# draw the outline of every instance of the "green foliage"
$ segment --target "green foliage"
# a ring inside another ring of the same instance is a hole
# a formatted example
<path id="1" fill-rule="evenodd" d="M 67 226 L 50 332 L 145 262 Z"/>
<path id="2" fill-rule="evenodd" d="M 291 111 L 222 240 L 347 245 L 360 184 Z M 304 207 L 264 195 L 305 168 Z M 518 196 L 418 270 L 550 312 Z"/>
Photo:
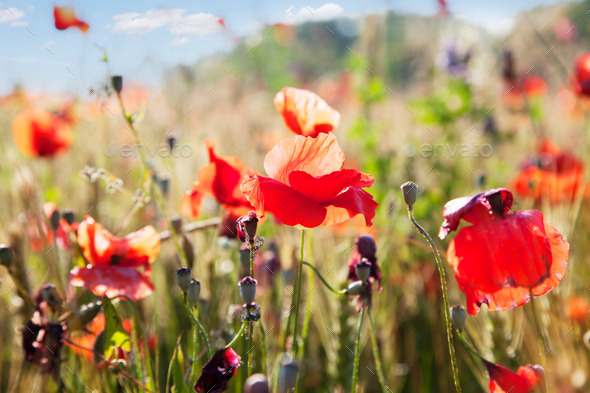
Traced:
<path id="1" fill-rule="evenodd" d="M 422 98 L 410 102 L 409 106 L 419 122 L 429 125 L 445 125 L 453 123 L 462 116 L 470 112 L 473 108 L 472 99 L 472 94 L 469 85 L 461 79 L 449 79 L 447 84 L 444 89 L 432 93 Z"/>
<path id="2" fill-rule="evenodd" d="M 121 319 L 111 301 L 105 296 L 103 300 L 104 304 L 103 306 L 105 318 L 104 354 L 106 358 L 116 357 L 118 348 L 122 348 L 123 350 L 128 351 L 131 349 L 131 342 L 129 333 L 124 328 Z"/>

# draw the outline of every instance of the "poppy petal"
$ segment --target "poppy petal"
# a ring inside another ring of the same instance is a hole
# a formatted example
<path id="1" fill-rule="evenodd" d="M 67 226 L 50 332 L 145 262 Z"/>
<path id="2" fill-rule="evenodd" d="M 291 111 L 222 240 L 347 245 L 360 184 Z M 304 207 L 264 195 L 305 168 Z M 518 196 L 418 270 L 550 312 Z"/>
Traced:
<path id="1" fill-rule="evenodd" d="M 295 136 L 294 138 L 282 140 L 265 156 L 264 167 L 267 174 L 272 178 L 289 186 L 289 176 L 292 171 L 302 171 L 307 173 L 313 177 L 317 177 L 341 170 L 344 164 L 344 154 L 338 145 L 336 138 L 332 133 L 327 134 L 321 134 L 316 138 L 310 138 L 302 136 Z"/>
<path id="2" fill-rule="evenodd" d="M 61 7 L 57 6 L 54 6 L 54 13 L 55 25 L 56 29 L 60 30 L 64 30 L 71 27 L 76 27 L 85 33 L 88 31 L 89 27 L 88 23 L 85 22 L 78 19 L 72 6 L 65 6 Z"/>
<path id="3" fill-rule="evenodd" d="M 201 190 L 199 182 L 194 182 L 191 189 L 186 191 L 181 200 L 180 210 L 183 215 L 187 217 L 195 219 L 200 216 L 200 210 L 202 206 L 205 195 Z"/>
<path id="4" fill-rule="evenodd" d="M 22 112 L 15 117 L 13 121 L 13 134 L 15 142 L 20 151 L 28 156 L 49 157 L 63 152 L 70 146 L 72 139 L 70 127 L 63 120 L 49 112 L 38 109 L 30 109 Z"/>
<path id="5" fill-rule="evenodd" d="M 73 268 L 70 273 L 70 284 L 79 287 L 84 287 L 97 296 L 106 296 L 110 298 L 120 295 L 126 295 L 135 301 L 139 300 L 151 294 L 154 290 L 154 286 L 146 275 L 133 268 L 114 266 L 104 266 L 92 266 L 84 268 L 78 267 Z"/>
<path id="6" fill-rule="evenodd" d="M 291 187 L 319 203 L 328 203 L 344 190 L 349 187 L 356 188 L 361 188 L 370 187 L 374 181 L 373 176 L 364 174 L 352 169 L 344 169 L 339 171 L 335 171 L 326 175 L 314 177 L 307 173 L 299 170 L 291 172 L 289 176 L 289 182 Z"/>
<path id="7" fill-rule="evenodd" d="M 489 362 L 485 362 L 490 378 L 489 388 L 491 393 L 505 393 L 509 392 L 514 393 L 529 393 L 533 391 L 538 382 L 543 379 L 538 375 L 543 373 L 541 366 L 532 366 L 532 365 L 520 367 L 516 373 L 509 369 L 500 365 Z"/>
<path id="8" fill-rule="evenodd" d="M 372 225 L 372 220 L 375 215 L 375 211 L 378 205 L 371 194 L 361 189 L 353 188 L 349 188 L 343 192 L 330 202 L 330 204 L 327 208 L 327 213 L 325 218 L 321 225 L 329 225 L 345 221 L 357 215 L 362 214 L 365 218 L 365 223 L 368 227 Z"/>

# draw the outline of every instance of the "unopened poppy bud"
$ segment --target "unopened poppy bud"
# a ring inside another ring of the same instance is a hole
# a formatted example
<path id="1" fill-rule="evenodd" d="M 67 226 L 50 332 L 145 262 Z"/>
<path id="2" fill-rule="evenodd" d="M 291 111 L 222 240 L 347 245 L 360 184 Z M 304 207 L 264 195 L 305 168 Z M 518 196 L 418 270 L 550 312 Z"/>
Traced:
<path id="1" fill-rule="evenodd" d="M 363 282 L 359 280 L 360 281 L 356 281 L 349 284 L 346 290 L 346 294 L 352 296 L 356 295 L 360 295 L 363 291 Z"/>
<path id="2" fill-rule="evenodd" d="M 162 193 L 165 197 L 168 195 L 169 191 L 169 178 L 165 177 L 158 177 L 158 184 Z"/>
<path id="3" fill-rule="evenodd" d="M 254 211 L 250 211 L 247 215 L 239 217 L 237 221 L 237 225 L 238 235 L 239 239 L 243 242 L 248 239 L 250 243 L 253 243 L 256 236 L 257 227 L 259 219 Z"/>
<path id="4" fill-rule="evenodd" d="M 412 207 L 417 199 L 418 193 L 418 186 L 417 184 L 410 181 L 401 185 L 403 196 L 405 202 L 408 207 Z"/>
<path id="5" fill-rule="evenodd" d="M 258 374 L 254 374 L 247 378 L 244 384 L 243 393 L 270 393 L 270 390 L 267 378 L 264 374 L 256 373 Z"/>
<path id="6" fill-rule="evenodd" d="M 183 293 L 187 293 L 188 290 L 191 282 L 192 277 L 191 276 L 191 270 L 187 268 L 179 268 L 176 272 L 176 281 Z"/>
<path id="7" fill-rule="evenodd" d="M 66 222 L 70 225 L 71 225 L 74 223 L 75 219 L 75 214 L 73 210 L 65 210 L 62 212 L 62 216 Z"/>
<path id="8" fill-rule="evenodd" d="M 279 393 L 285 393 L 290 392 L 295 386 L 297 380 L 298 368 L 298 364 L 293 360 L 291 355 L 287 353 L 283 353 L 281 357 L 278 378 L 278 388 Z"/>
<path id="9" fill-rule="evenodd" d="M 249 304 L 253 303 L 255 298 L 257 281 L 251 277 L 247 276 L 238 282 L 238 286 L 240 287 L 240 293 L 243 300 L 245 304 Z"/>
<path id="10" fill-rule="evenodd" d="M 116 76 L 112 76 L 111 79 L 112 86 L 116 93 L 119 94 L 121 93 L 123 85 L 123 81 L 122 76 L 118 75 L 114 75 Z"/>
<path id="11" fill-rule="evenodd" d="M 590 330 L 583 335 L 583 342 L 585 346 L 589 349 L 590 349 Z"/>
<path id="12" fill-rule="evenodd" d="M 370 276 L 371 270 L 371 263 L 365 258 L 364 257 L 361 261 L 356 264 L 355 269 L 356 274 L 359 280 L 366 283 Z"/>
<path id="13" fill-rule="evenodd" d="M 45 284 L 41 289 L 41 296 L 44 301 L 53 309 L 58 309 L 62 302 L 59 294 L 57 291 L 56 287 L 50 284 Z"/>
<path id="14" fill-rule="evenodd" d="M 190 302 L 192 306 L 197 306 L 200 298 L 200 293 L 201 289 L 200 282 L 197 280 L 193 278 L 190 282 L 187 295 Z"/>
<path id="15" fill-rule="evenodd" d="M 51 215 L 50 218 L 50 224 L 53 231 L 57 231 L 58 227 L 59 229 L 61 219 L 61 215 L 59 211 L 58 210 L 54 210 Z"/>
<path id="16" fill-rule="evenodd" d="M 0 264 L 6 267 L 6 268 L 10 268 L 12 264 L 13 258 L 13 253 L 12 249 L 8 246 L 4 244 L 0 244 Z"/>
<path id="17" fill-rule="evenodd" d="M 176 216 L 175 216 L 171 218 L 171 221 L 172 227 L 176 234 L 177 233 L 182 233 L 182 220 L 180 217 Z"/>
<path id="18" fill-rule="evenodd" d="M 465 308 L 460 305 L 456 305 L 451 308 L 451 318 L 453 326 L 460 331 L 464 330 L 465 325 L 466 321 L 467 315 Z"/>
<path id="19" fill-rule="evenodd" d="M 177 139 L 175 135 L 174 134 L 170 134 L 166 136 L 166 141 L 170 150 L 172 151 L 175 148 Z"/>

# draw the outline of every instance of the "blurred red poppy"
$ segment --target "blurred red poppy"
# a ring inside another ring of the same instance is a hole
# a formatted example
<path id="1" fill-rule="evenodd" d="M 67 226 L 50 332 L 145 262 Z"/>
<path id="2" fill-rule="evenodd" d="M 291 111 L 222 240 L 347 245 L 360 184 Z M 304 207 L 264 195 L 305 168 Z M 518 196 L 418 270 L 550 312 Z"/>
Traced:
<path id="1" fill-rule="evenodd" d="M 586 96 L 590 96 L 590 53 L 585 53 L 577 58 L 575 66 L 575 87 L 578 94 Z"/>
<path id="2" fill-rule="evenodd" d="M 258 175 L 247 176 L 241 186 L 241 190 L 256 209 L 257 214 L 261 216 L 266 212 L 272 212 L 283 224 L 305 228 L 312 228 L 321 225 L 329 225 L 347 220 L 359 214 L 363 214 L 367 225 L 371 225 L 378 204 L 369 193 L 361 189 L 372 186 L 374 180 L 373 176 L 350 169 L 344 169 L 344 155 L 337 143 L 335 136 L 331 133 L 319 135 L 315 138 L 299 136 L 281 141 L 267 155 L 264 162 L 265 169 L 269 177 Z"/>
<path id="3" fill-rule="evenodd" d="M 150 264 L 154 262 L 160 252 L 160 236 L 154 227 L 148 226 L 123 238 L 117 238 L 96 222 L 91 216 L 86 216 L 83 222 L 79 223 L 78 234 L 78 242 L 86 259 L 90 263 L 86 268 L 76 267 L 70 272 L 70 283 L 74 286 L 82 286 L 92 291 L 95 295 L 111 297 L 126 294 L 134 300 L 139 300 L 150 294 L 154 288 L 149 279 L 150 271 Z M 141 267 L 145 268 L 145 273 L 137 269 Z"/>
<path id="4" fill-rule="evenodd" d="M 547 85 L 545 81 L 542 77 L 535 75 L 531 75 L 526 77 L 522 81 L 522 91 L 528 96 L 539 96 L 544 95 L 547 91 Z"/>
<path id="5" fill-rule="evenodd" d="M 274 100 L 275 107 L 282 116 L 287 127 L 297 134 L 311 137 L 315 137 L 322 133 L 328 133 L 337 128 L 340 122 L 340 114 L 336 110 L 332 108 L 321 98 L 311 91 L 289 87 L 286 87 L 276 94 Z"/>
<path id="6" fill-rule="evenodd" d="M 544 140 L 539 144 L 538 151 L 538 156 L 524 163 L 521 171 L 517 177 L 513 182 L 513 186 L 521 196 L 531 198 L 540 204 L 545 197 L 550 203 L 572 202 L 583 185 L 584 179 L 584 166 L 583 162 L 569 152 L 562 152 L 558 147 L 548 140 Z"/>
<path id="7" fill-rule="evenodd" d="M 208 139 L 206 143 L 209 153 L 209 159 L 210 163 L 201 168 L 198 173 L 198 181 L 193 183 L 190 191 L 187 191 L 182 198 L 180 210 L 187 217 L 195 218 L 199 217 L 203 199 L 207 196 L 214 197 L 231 216 L 236 218 L 246 214 L 253 208 L 241 191 L 239 187 L 245 175 L 251 175 L 257 173 L 245 164 L 233 156 L 228 156 L 216 155 L 214 151 L 215 143 Z M 233 225 L 235 228 L 235 219 Z"/>
<path id="8" fill-rule="evenodd" d="M 89 24 L 85 22 L 78 19 L 72 6 L 65 6 L 61 7 L 57 6 L 54 6 L 54 13 L 55 25 L 56 29 L 60 30 L 64 30 L 72 27 L 76 27 L 83 32 L 87 32 L 89 28 Z"/>
<path id="9" fill-rule="evenodd" d="M 68 123 L 58 116 L 49 112 L 43 110 L 32 108 L 20 113 L 14 118 L 13 125 L 13 134 L 16 145 L 24 154 L 34 157 L 44 157 L 53 156 L 66 150 L 70 145 L 72 141 L 71 131 Z"/>
<path id="10" fill-rule="evenodd" d="M 540 296 L 557 287 L 566 270 L 569 251 L 569 245 L 553 226 L 543 222 L 543 213 L 533 210 L 512 212 L 510 209 L 513 201 L 512 193 L 506 189 L 496 189 L 470 197 L 458 198 L 447 203 L 444 208 L 444 221 L 438 234 L 441 239 L 458 227 L 461 219 L 473 224 L 460 230 L 455 238 L 450 242 L 447 252 L 447 260 L 453 268 L 460 289 L 466 294 L 467 310 L 470 314 L 477 314 L 482 304 L 487 304 L 490 310 L 506 310 L 523 305 L 530 300 L 530 291 L 535 296 Z"/>
<path id="11" fill-rule="evenodd" d="M 220 348 L 213 356 L 202 368 L 202 373 L 196 383 L 194 388 L 197 393 L 219 393 L 227 390 L 229 380 L 237 373 L 237 369 L 240 365 L 241 357 L 231 348 Z"/>
<path id="12" fill-rule="evenodd" d="M 486 361 L 485 364 L 490 377 L 489 387 L 490 393 L 532 393 L 537 386 L 544 384 L 544 371 L 542 367 L 537 365 L 530 365 L 519 367 L 516 373 L 503 366 Z"/>
<path id="13" fill-rule="evenodd" d="M 590 322 L 590 303 L 583 298 L 579 296 L 573 296 L 567 301 L 566 308 L 567 315 L 570 320 L 577 323 L 581 323 Z"/>
<path id="14" fill-rule="evenodd" d="M 31 243 L 31 248 L 36 251 L 42 250 L 46 246 L 52 246 L 54 239 L 53 233 L 52 231 L 44 220 L 39 220 L 38 222 L 32 217 L 27 217 L 27 225 L 28 233 Z M 77 228 L 77 223 L 68 224 L 68 223 L 65 219 L 61 218 L 56 232 L 57 240 L 56 242 L 58 247 L 62 249 L 68 249 L 71 247 L 71 243 L 69 239 L 69 233 Z M 44 213 L 48 220 L 50 219 L 53 213 L 58 208 L 54 202 L 46 202 L 43 206 Z"/>

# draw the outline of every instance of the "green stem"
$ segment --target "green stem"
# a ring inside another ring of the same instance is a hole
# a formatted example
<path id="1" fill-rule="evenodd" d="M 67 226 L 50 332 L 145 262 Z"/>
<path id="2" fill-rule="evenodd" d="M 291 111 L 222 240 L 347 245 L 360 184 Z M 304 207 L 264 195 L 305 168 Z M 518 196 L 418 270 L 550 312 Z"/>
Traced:
<path id="1" fill-rule="evenodd" d="M 227 349 L 233 346 L 241 336 L 243 333 L 248 324 L 248 321 L 244 321 L 241 326 L 239 330 L 232 340 L 227 344 L 226 344 L 224 348 Z"/>
<path id="2" fill-rule="evenodd" d="M 363 322 L 364 318 L 365 310 L 365 301 L 363 298 L 359 324 L 356 341 L 355 348 L 353 371 L 351 391 L 352 393 L 356 393 L 357 389 L 358 374 L 359 370 L 360 356 L 360 339 Z"/>
<path id="3" fill-rule="evenodd" d="M 266 334 L 262 319 L 260 319 L 259 322 L 259 326 L 261 337 L 262 349 L 261 354 L 262 352 L 262 373 L 267 376 L 267 351 Z"/>
<path id="4" fill-rule="evenodd" d="M 549 352 L 546 346 L 540 322 L 538 316 L 537 307 L 536 309 L 532 288 L 529 288 L 530 301 L 534 322 L 534 323 L 538 338 L 538 342 L 539 348 L 542 353 L 541 354 L 544 367 L 545 359 L 547 353 Z"/>
<path id="5" fill-rule="evenodd" d="M 167 373 L 165 393 L 171 392 L 170 391 L 170 384 L 171 376 L 173 371 L 174 361 L 175 363 L 177 357 L 178 349 L 180 346 L 180 341 L 182 337 L 182 335 L 180 335 L 178 339 L 170 361 Z M 191 373 L 191 381 L 193 380 L 193 376 Z"/>
<path id="6" fill-rule="evenodd" d="M 370 325 L 371 339 L 374 358 L 375 363 L 378 377 L 383 393 L 386 393 L 389 389 L 387 386 L 385 377 L 383 371 L 377 339 L 374 323 L 373 317 L 369 308 L 367 311 L 368 313 Z"/>
<path id="7" fill-rule="evenodd" d="M 344 296 L 346 296 L 346 290 L 337 290 L 332 287 L 321 274 L 317 268 L 310 263 L 306 262 L 303 262 L 303 264 L 309 267 L 314 271 L 315 271 L 321 281 L 326 287 L 328 289 L 333 293 L 337 295 Z"/>
<path id="8" fill-rule="evenodd" d="M 450 312 L 450 307 L 448 297 L 448 292 L 444 268 L 440 254 L 433 240 L 424 228 L 423 229 L 415 219 L 412 206 L 408 206 L 408 216 L 410 220 L 416 228 L 426 239 L 432 249 L 440 276 L 443 299 L 444 307 L 444 311 L 446 326 L 448 348 L 451 360 L 451 364 L 454 382 L 457 393 L 461 392 L 457 363 L 454 346 Z"/>
<path id="9" fill-rule="evenodd" d="M 185 297 L 184 301 L 185 307 L 189 313 L 194 324 L 201 334 L 202 338 L 206 345 L 208 358 L 210 359 L 212 355 L 210 344 L 207 333 L 199 321 L 192 308 L 188 303 L 188 301 L 186 297 Z"/>
<path id="10" fill-rule="evenodd" d="M 255 249 L 255 243 L 254 238 L 253 240 L 249 242 L 250 248 L 250 277 L 254 278 L 254 269 Z"/>
<path id="11" fill-rule="evenodd" d="M 485 362 L 487 362 L 487 361 L 466 339 L 462 331 L 457 331 L 457 336 L 462 343 L 465 347 L 467 349 L 474 355 L 478 358 Z"/>
<path id="12" fill-rule="evenodd" d="M 247 377 L 251 375 L 253 366 L 252 362 L 253 356 L 253 325 L 254 323 L 250 321 L 246 339 L 247 357 Z M 247 347 L 250 346 L 250 348 Z"/>
<path id="13" fill-rule="evenodd" d="M 297 283 L 295 306 L 295 315 L 292 340 L 293 340 L 293 358 L 296 359 L 297 358 L 298 346 L 297 338 L 298 324 L 299 312 L 301 296 L 302 280 L 302 272 L 304 253 L 305 233 L 305 229 L 302 229 L 301 233 L 300 252 L 300 257 L 296 285 Z"/>

